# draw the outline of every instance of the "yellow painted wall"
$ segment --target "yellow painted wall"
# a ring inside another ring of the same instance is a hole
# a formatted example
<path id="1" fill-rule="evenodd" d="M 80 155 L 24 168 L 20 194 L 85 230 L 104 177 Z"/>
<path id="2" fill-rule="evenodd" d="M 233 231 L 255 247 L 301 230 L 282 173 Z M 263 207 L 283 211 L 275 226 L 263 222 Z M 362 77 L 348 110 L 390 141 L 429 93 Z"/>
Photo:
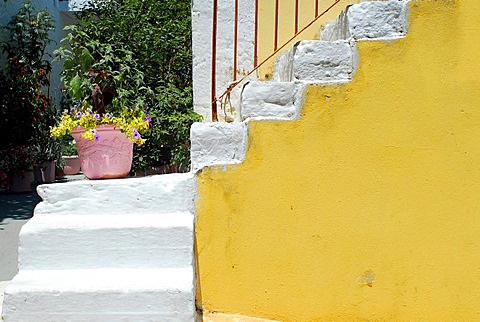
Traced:
<path id="1" fill-rule="evenodd" d="M 480 40 L 480 7 L 475 0 L 431 0 L 411 3 L 410 29 L 407 38 L 388 43 L 364 42 L 359 44 L 360 66 L 352 82 L 338 87 L 313 86 L 308 89 L 301 119 L 294 122 L 252 122 L 249 128 L 249 143 L 246 162 L 223 170 L 219 167 L 207 169 L 198 175 L 198 190 L 196 234 L 198 269 L 198 300 L 206 310 L 293 321 L 480 321 Z"/>
<path id="2" fill-rule="evenodd" d="M 259 7 L 258 22 L 259 20 L 258 33 L 258 63 L 260 63 L 274 52 L 275 16 L 275 0 L 262 0 L 258 1 Z M 321 17 L 311 26 L 286 45 L 282 52 L 290 49 L 293 44 L 301 40 L 312 39 L 318 39 L 318 34 L 321 27 L 327 22 L 335 19 L 348 5 L 359 2 L 361 0 L 339 0 L 332 8 Z M 286 43 L 295 33 L 295 0 L 279 0 L 279 12 L 278 45 L 279 47 Z M 315 17 L 315 0 L 299 0 L 299 30 L 308 25 Z M 263 79 L 271 77 L 275 57 L 274 56 L 258 69 L 258 77 Z M 318 0 L 319 7 L 318 11 L 319 15 L 325 11 L 338 0 Z"/>

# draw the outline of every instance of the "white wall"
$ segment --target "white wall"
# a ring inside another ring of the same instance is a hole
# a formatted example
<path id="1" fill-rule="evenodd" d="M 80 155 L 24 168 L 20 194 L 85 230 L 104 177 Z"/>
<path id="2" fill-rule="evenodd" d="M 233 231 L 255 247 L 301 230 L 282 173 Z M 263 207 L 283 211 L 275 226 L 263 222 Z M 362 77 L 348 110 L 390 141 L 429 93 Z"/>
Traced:
<path id="1" fill-rule="evenodd" d="M 194 110 L 203 116 L 205 121 L 211 121 L 211 105 L 212 101 L 211 92 L 212 46 L 212 26 L 213 0 L 193 0 L 192 4 L 193 80 Z M 221 95 L 233 81 L 234 13 L 234 0 L 218 0 L 218 11 L 216 75 L 216 85 L 217 96 Z M 241 79 L 245 73 L 253 69 L 253 62 L 254 16 L 255 0 L 239 0 L 237 72 L 237 80 Z M 236 109 L 241 88 L 240 84 L 232 94 L 232 103 Z M 234 119 L 239 119 L 238 109 L 234 114 Z M 219 105 L 218 114 L 223 119 L 223 115 Z M 256 79 L 253 75 L 250 79 Z"/>

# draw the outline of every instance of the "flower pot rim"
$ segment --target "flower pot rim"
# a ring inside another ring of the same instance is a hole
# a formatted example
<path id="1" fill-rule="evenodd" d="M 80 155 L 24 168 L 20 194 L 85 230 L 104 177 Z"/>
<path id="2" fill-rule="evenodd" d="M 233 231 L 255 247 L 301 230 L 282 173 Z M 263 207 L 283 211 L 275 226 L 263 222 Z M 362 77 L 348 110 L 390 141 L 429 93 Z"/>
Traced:
<path id="1" fill-rule="evenodd" d="M 118 128 L 113 124 L 100 124 L 102 125 L 98 125 L 94 128 L 98 131 L 99 130 L 119 130 L 120 132 L 120 128 Z M 75 133 L 82 132 L 86 131 L 85 128 L 79 126 L 74 128 L 70 131 L 73 133 L 74 131 Z"/>

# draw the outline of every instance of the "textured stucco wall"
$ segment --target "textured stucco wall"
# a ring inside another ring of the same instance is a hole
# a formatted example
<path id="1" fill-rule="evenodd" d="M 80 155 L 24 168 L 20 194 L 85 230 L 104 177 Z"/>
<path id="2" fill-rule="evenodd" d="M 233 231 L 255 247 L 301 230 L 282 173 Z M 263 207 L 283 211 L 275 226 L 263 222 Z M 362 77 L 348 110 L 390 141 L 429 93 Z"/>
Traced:
<path id="1" fill-rule="evenodd" d="M 424 0 L 410 3 L 409 33 L 404 39 L 387 42 L 363 42 L 358 44 L 359 66 L 351 82 L 337 86 L 312 86 L 307 89 L 301 119 L 290 122 L 251 122 L 248 131 L 248 146 L 245 161 L 241 164 L 204 169 L 197 175 L 198 185 L 196 236 L 198 275 L 198 300 L 206 311 L 234 313 L 288 321 L 346 321 L 369 320 L 392 321 L 472 321 L 480 319 L 479 261 L 480 207 L 480 146 L 477 141 L 480 134 L 480 45 L 478 41 L 480 10 L 475 0 Z"/>

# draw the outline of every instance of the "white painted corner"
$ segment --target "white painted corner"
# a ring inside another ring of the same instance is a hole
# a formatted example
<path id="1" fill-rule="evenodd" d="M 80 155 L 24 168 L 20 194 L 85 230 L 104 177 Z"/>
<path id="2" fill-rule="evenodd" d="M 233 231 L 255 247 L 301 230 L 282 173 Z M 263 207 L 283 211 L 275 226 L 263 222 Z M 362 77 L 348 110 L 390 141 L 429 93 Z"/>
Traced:
<path id="1" fill-rule="evenodd" d="M 243 122 L 228 123 L 222 122 L 216 122 L 212 123 L 194 123 L 191 128 L 191 153 L 192 171 L 196 172 L 207 166 L 234 164 L 242 163 L 245 157 L 247 142 L 247 123 Z"/>

